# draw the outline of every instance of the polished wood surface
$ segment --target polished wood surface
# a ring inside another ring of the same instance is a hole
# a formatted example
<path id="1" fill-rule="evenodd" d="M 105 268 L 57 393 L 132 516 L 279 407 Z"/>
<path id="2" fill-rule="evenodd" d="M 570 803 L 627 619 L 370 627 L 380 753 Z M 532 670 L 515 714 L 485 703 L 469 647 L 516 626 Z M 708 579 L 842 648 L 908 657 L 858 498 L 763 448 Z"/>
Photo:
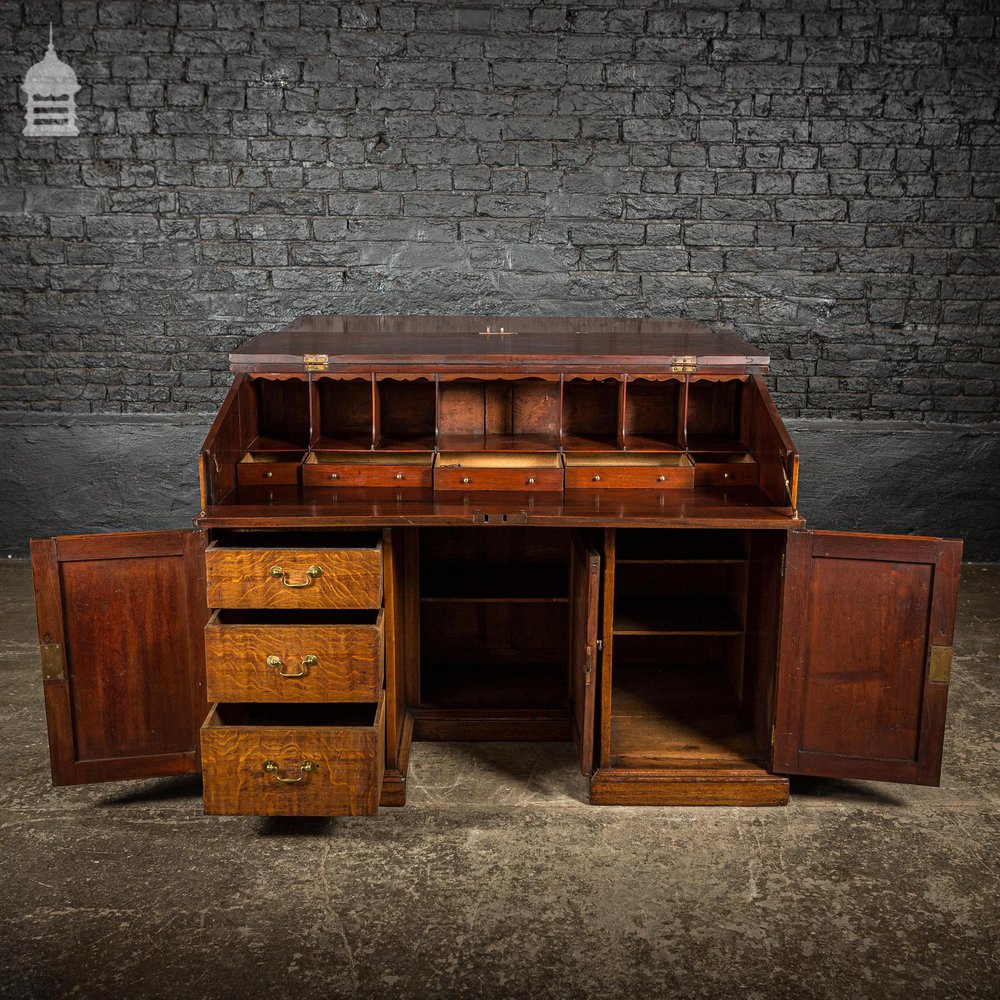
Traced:
<path id="1" fill-rule="evenodd" d="M 208 700 L 223 702 L 376 702 L 383 687 L 383 612 L 366 613 L 365 621 L 351 621 L 365 613 L 327 615 L 329 623 L 317 623 L 316 619 L 290 613 L 278 621 L 264 612 L 248 612 L 238 615 L 218 610 L 204 628 Z M 278 663 L 268 662 L 276 656 Z"/>
<path id="2" fill-rule="evenodd" d="M 208 602 L 212 608 L 314 609 L 357 608 L 378 608 L 382 599 L 382 555 L 380 539 L 367 548 L 310 548 L 305 541 L 302 548 L 228 548 L 211 542 L 205 553 Z M 322 575 L 311 577 L 308 570 L 314 566 L 319 567 Z M 285 575 L 278 577 L 271 572 L 277 566 Z"/>
<path id="3" fill-rule="evenodd" d="M 798 531 L 789 537 L 777 697 L 773 769 L 783 772 L 928 784 L 939 784 L 948 682 L 932 673 L 934 648 L 945 648 L 950 662 L 962 542 L 928 538 Z"/>
<path id="4" fill-rule="evenodd" d="M 201 630 L 207 618 L 203 573 L 204 533 L 189 530 L 64 537 L 31 542 L 53 784 L 68 784 L 192 773 L 198 771 L 197 730 L 206 708 Z"/>
<path id="5" fill-rule="evenodd" d="M 598 644 L 600 617 L 599 601 L 601 561 L 599 552 L 585 536 L 575 534 L 572 545 L 569 592 L 570 620 L 569 688 L 574 740 L 578 753 L 582 774 L 589 776 L 594 770 L 595 709 L 600 655 Z"/>
<path id="6" fill-rule="evenodd" d="M 669 371 L 678 359 L 691 359 L 703 369 L 765 369 L 769 356 L 731 334 L 716 331 L 701 322 L 681 319 L 643 319 L 441 316 L 313 316 L 302 316 L 283 329 L 258 335 L 229 356 L 233 371 L 304 371 L 306 355 L 326 355 L 332 369 L 363 372 L 382 369 L 394 371 L 499 370 L 518 372 L 543 371 L 624 371 L 636 366 L 651 372 Z M 484 335 L 486 328 L 505 334 Z"/>
<path id="7" fill-rule="evenodd" d="M 205 813 L 222 815 L 305 816 L 370 815 L 377 811 L 385 766 L 385 699 L 376 706 L 359 705 L 346 709 L 304 712 L 314 706 L 286 707 L 283 713 L 278 706 L 215 706 L 201 729 Z M 279 765 L 277 773 L 264 770 L 267 760 Z M 303 773 L 302 764 L 313 763 L 316 769 Z"/>

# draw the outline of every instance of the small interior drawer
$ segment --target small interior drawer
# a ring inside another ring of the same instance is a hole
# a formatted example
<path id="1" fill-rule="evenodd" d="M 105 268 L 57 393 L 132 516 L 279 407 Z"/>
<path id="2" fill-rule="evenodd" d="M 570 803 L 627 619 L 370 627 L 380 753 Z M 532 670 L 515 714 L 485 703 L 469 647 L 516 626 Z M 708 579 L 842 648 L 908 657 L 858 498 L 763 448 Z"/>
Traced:
<path id="1" fill-rule="evenodd" d="M 214 705 L 201 729 L 201 743 L 205 810 L 207 814 L 313 816 L 370 815 L 377 812 L 384 770 L 385 740 L 385 702 L 383 694 L 377 705 Z"/>
<path id="2" fill-rule="evenodd" d="M 500 491 L 513 490 L 539 492 L 552 491 L 561 492 L 563 488 L 563 470 L 561 456 L 557 453 L 519 452 L 442 452 L 437 457 L 434 467 L 434 489 L 441 491 Z"/>
<path id="3" fill-rule="evenodd" d="M 382 600 L 382 543 L 379 533 L 323 533 L 318 535 L 260 531 L 245 533 L 235 532 L 211 542 L 205 551 L 207 601 L 209 608 L 293 608 L 334 609 L 379 608 Z"/>
<path id="4" fill-rule="evenodd" d="M 742 452 L 730 453 L 718 452 L 694 454 L 694 473 L 696 485 L 715 486 L 757 486 L 759 481 L 759 467 L 752 455 Z"/>
<path id="5" fill-rule="evenodd" d="M 383 611 L 372 611 L 269 611 L 217 610 L 205 627 L 207 694 L 209 702 L 377 702 L 383 683 Z"/>
<path id="6" fill-rule="evenodd" d="M 310 452 L 302 468 L 303 482 L 305 486 L 388 488 L 405 489 L 420 488 L 431 489 L 432 483 L 433 452 L 385 452 Z"/>
<path id="7" fill-rule="evenodd" d="M 564 456 L 566 467 L 566 489 L 650 489 L 689 488 L 694 485 L 694 469 L 689 456 L 678 452 L 567 452 Z"/>
<path id="8" fill-rule="evenodd" d="M 246 452 L 236 467 L 238 485 L 297 485 L 302 452 Z"/>

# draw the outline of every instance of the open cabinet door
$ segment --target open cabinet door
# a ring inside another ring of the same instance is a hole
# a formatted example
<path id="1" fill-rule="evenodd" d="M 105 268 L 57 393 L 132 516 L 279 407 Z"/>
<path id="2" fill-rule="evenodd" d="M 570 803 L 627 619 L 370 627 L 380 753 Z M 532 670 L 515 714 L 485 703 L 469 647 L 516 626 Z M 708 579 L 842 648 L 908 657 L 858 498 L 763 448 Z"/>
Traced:
<path id="1" fill-rule="evenodd" d="M 595 693 L 596 693 L 599 591 L 600 579 L 600 555 L 580 536 L 574 535 L 573 540 L 570 579 L 570 671 L 569 684 L 574 742 L 578 751 L 582 774 L 590 776 L 594 769 Z"/>
<path id="2" fill-rule="evenodd" d="M 208 617 L 204 584 L 204 533 L 197 531 L 167 531 L 57 537 L 32 541 L 31 550 L 53 784 L 59 785 L 198 773 L 198 732 L 207 710 L 204 691 L 203 628 Z"/>
<path id="3" fill-rule="evenodd" d="M 962 542 L 929 538 L 806 531 L 790 533 L 787 546 L 772 767 L 775 772 L 937 785 L 939 781 Z"/>

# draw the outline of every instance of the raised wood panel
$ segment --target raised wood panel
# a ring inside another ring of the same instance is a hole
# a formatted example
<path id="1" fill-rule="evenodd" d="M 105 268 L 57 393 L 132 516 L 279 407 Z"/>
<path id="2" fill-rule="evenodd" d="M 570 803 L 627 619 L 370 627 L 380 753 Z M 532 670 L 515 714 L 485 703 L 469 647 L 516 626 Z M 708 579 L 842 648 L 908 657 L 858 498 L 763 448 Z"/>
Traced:
<path id="1" fill-rule="evenodd" d="M 312 625 L 307 624 L 281 625 L 224 624 L 216 614 L 205 628 L 207 695 L 212 702 L 376 702 L 383 682 L 382 615 L 380 611 L 374 624 Z M 276 667 L 268 663 L 268 657 L 277 657 L 280 662 Z M 304 676 L 288 676 L 301 672 Z"/>
<path id="2" fill-rule="evenodd" d="M 197 772 L 198 723 L 205 710 L 203 653 L 200 633 L 207 616 L 202 571 L 203 533 L 172 531 L 70 537 L 32 541 L 32 551 L 53 783 L 70 784 Z"/>
<path id="3" fill-rule="evenodd" d="M 777 696 L 774 768 L 783 772 L 932 784 L 939 783 L 948 683 L 931 672 L 935 648 L 945 647 L 950 657 L 961 547 L 958 541 L 902 536 L 854 536 L 830 532 L 798 532 L 789 536 Z"/>
<path id="4" fill-rule="evenodd" d="M 345 549 L 328 548 L 262 549 L 217 547 L 214 542 L 205 552 L 208 602 L 212 608 L 302 608 L 311 609 L 334 608 L 378 608 L 382 600 L 382 555 L 380 542 L 369 548 Z M 308 577 L 308 569 L 316 565 L 323 571 L 319 577 Z M 280 567 L 287 576 L 279 578 L 271 573 L 273 567 Z"/>
<path id="5" fill-rule="evenodd" d="M 207 814 L 309 816 L 371 815 L 377 812 L 385 766 L 385 699 L 373 708 L 371 724 L 294 726 L 226 724 L 226 713 L 236 706 L 218 706 L 209 714 L 201 731 L 205 810 Z M 280 766 L 275 774 L 264 769 L 268 760 Z M 300 766 L 308 760 L 316 769 L 303 773 Z M 302 780 L 281 782 L 280 778 Z"/>

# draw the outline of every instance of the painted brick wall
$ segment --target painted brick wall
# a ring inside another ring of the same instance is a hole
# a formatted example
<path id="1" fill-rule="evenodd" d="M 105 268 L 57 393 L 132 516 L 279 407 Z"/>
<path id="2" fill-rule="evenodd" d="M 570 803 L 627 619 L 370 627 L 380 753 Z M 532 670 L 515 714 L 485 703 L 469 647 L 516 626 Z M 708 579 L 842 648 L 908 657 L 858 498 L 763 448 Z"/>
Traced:
<path id="1" fill-rule="evenodd" d="M 18 2 L 3 1 L 0 14 L 0 408 L 41 411 L 210 411 L 228 382 L 225 353 L 250 335 L 307 311 L 682 315 L 704 319 L 764 345 L 775 358 L 773 384 L 785 415 L 962 422 L 997 420 L 1000 361 L 1000 163 L 998 18 L 991 0 L 759 0 L 686 4 L 598 0 L 570 3 Z M 23 72 L 44 53 L 50 19 L 58 51 L 81 78 L 79 138 L 23 138 Z"/>

